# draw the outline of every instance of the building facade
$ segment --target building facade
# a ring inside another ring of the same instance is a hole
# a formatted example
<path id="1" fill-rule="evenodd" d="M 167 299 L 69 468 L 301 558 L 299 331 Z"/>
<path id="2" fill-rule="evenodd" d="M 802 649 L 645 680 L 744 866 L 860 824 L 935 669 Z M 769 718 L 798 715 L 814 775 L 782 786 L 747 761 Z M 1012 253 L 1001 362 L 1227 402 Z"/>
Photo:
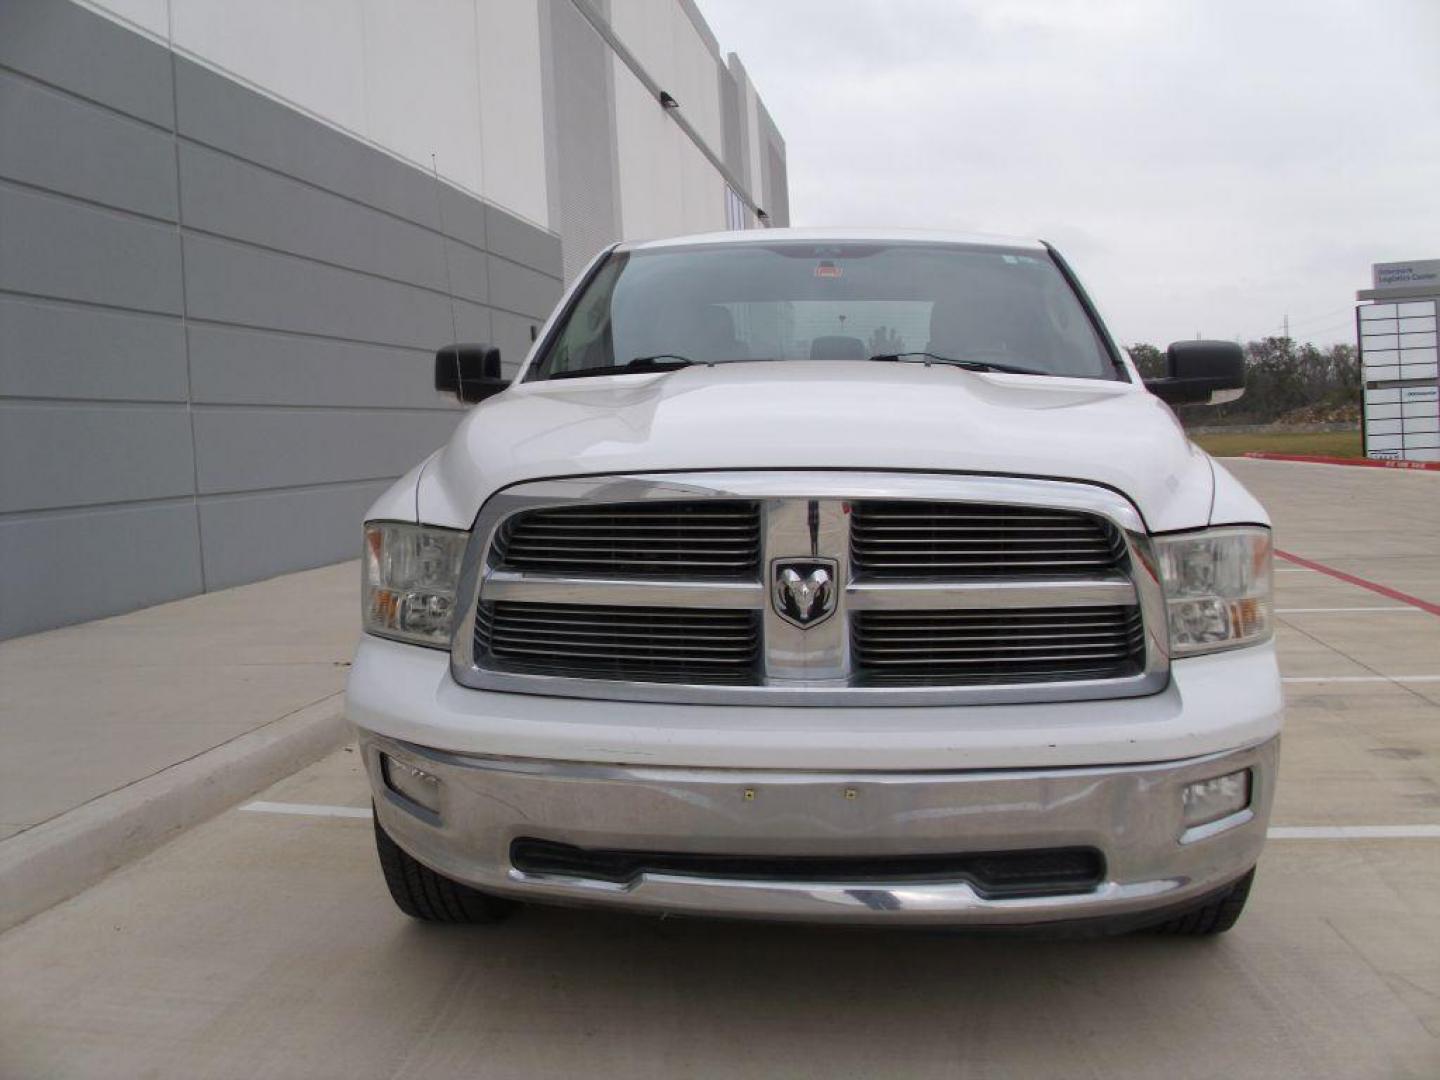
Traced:
<path id="1" fill-rule="evenodd" d="M 1437 314 L 1440 310 L 1440 259 L 1376 264 L 1372 267 L 1372 288 L 1357 292 L 1357 335 L 1364 381 L 1364 442 L 1367 458 L 1429 463 L 1440 462 L 1440 353 L 1437 349 Z"/>
<path id="2" fill-rule="evenodd" d="M 430 390 L 433 349 L 453 340 L 494 342 L 512 371 L 564 285 L 607 242 L 788 222 L 785 145 L 737 56 L 725 57 L 691 0 L 94 0 L 5 0 L 0 5 L 0 613 L 0 639 L 354 557 L 362 512 L 381 490 L 449 436 L 459 408 Z"/>

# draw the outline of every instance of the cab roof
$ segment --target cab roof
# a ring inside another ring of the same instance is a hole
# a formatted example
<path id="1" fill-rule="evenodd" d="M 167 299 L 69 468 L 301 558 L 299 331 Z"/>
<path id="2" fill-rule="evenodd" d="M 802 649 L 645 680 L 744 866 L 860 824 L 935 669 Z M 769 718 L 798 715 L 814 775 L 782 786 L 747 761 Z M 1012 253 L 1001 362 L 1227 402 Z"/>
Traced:
<path id="1" fill-rule="evenodd" d="M 1046 246 L 1036 239 L 942 230 L 879 228 L 806 227 L 739 230 L 673 237 L 659 240 L 625 242 L 617 246 L 619 251 L 645 251 L 681 247 L 755 244 L 759 245 L 790 241 L 817 243 L 935 243 L 1028 250 L 1043 252 Z"/>

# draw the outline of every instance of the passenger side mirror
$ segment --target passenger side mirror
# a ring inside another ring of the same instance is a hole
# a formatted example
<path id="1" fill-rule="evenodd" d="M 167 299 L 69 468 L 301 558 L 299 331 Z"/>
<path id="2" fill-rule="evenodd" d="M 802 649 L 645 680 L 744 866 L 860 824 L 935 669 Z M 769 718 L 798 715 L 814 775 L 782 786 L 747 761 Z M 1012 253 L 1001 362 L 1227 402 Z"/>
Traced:
<path id="1" fill-rule="evenodd" d="M 510 384 L 501 374 L 501 357 L 498 349 L 485 344 L 457 343 L 438 350 L 435 357 L 434 386 L 438 392 L 454 394 L 461 402 L 472 403 L 479 402 L 504 390 Z"/>
<path id="2" fill-rule="evenodd" d="M 1167 377 L 1145 381 L 1145 385 L 1154 394 L 1170 404 L 1224 404 L 1238 399 L 1244 394 L 1245 378 L 1244 352 L 1238 344 L 1222 341 L 1196 340 L 1171 343 L 1167 351 Z"/>

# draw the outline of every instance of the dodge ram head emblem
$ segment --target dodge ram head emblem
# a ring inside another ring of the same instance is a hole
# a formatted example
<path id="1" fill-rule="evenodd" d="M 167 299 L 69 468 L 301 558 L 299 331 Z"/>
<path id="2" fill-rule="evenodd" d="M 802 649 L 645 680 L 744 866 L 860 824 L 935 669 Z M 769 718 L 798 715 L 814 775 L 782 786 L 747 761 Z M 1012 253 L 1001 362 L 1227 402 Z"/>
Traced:
<path id="1" fill-rule="evenodd" d="M 837 564 L 834 560 L 812 559 L 778 559 L 772 565 L 773 602 L 777 613 L 788 622 L 803 628 L 822 622 L 834 612 L 836 601 L 835 581 Z"/>

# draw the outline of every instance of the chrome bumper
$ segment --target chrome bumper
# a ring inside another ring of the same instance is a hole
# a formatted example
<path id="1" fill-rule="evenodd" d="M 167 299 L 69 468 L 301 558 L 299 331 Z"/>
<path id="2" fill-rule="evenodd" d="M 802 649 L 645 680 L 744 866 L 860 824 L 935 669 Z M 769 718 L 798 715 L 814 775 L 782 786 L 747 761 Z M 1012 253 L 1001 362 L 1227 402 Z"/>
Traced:
<path id="1" fill-rule="evenodd" d="M 1165 763 L 1107 768 L 919 773 L 821 773 L 630 767 L 454 755 L 359 732 L 380 825 L 412 856 L 447 876 L 485 890 L 536 902 L 601 905 L 661 913 L 814 921 L 1009 926 L 1140 917 L 1198 899 L 1244 874 L 1260 856 L 1273 795 L 1279 738 L 1246 749 Z M 523 872 L 510 863 L 511 842 L 521 837 L 590 848 L 751 856 L 895 856 L 1084 847 L 1101 851 L 1107 869 L 1098 887 L 1060 895 L 988 898 L 964 882 L 756 880 L 646 873 L 627 883 Z M 1183 785 L 1245 768 L 1253 770 L 1251 806 L 1227 819 L 1187 831 L 1181 823 Z M 421 808 L 387 787 L 379 764 L 382 753 L 438 779 L 438 815 Z"/>

